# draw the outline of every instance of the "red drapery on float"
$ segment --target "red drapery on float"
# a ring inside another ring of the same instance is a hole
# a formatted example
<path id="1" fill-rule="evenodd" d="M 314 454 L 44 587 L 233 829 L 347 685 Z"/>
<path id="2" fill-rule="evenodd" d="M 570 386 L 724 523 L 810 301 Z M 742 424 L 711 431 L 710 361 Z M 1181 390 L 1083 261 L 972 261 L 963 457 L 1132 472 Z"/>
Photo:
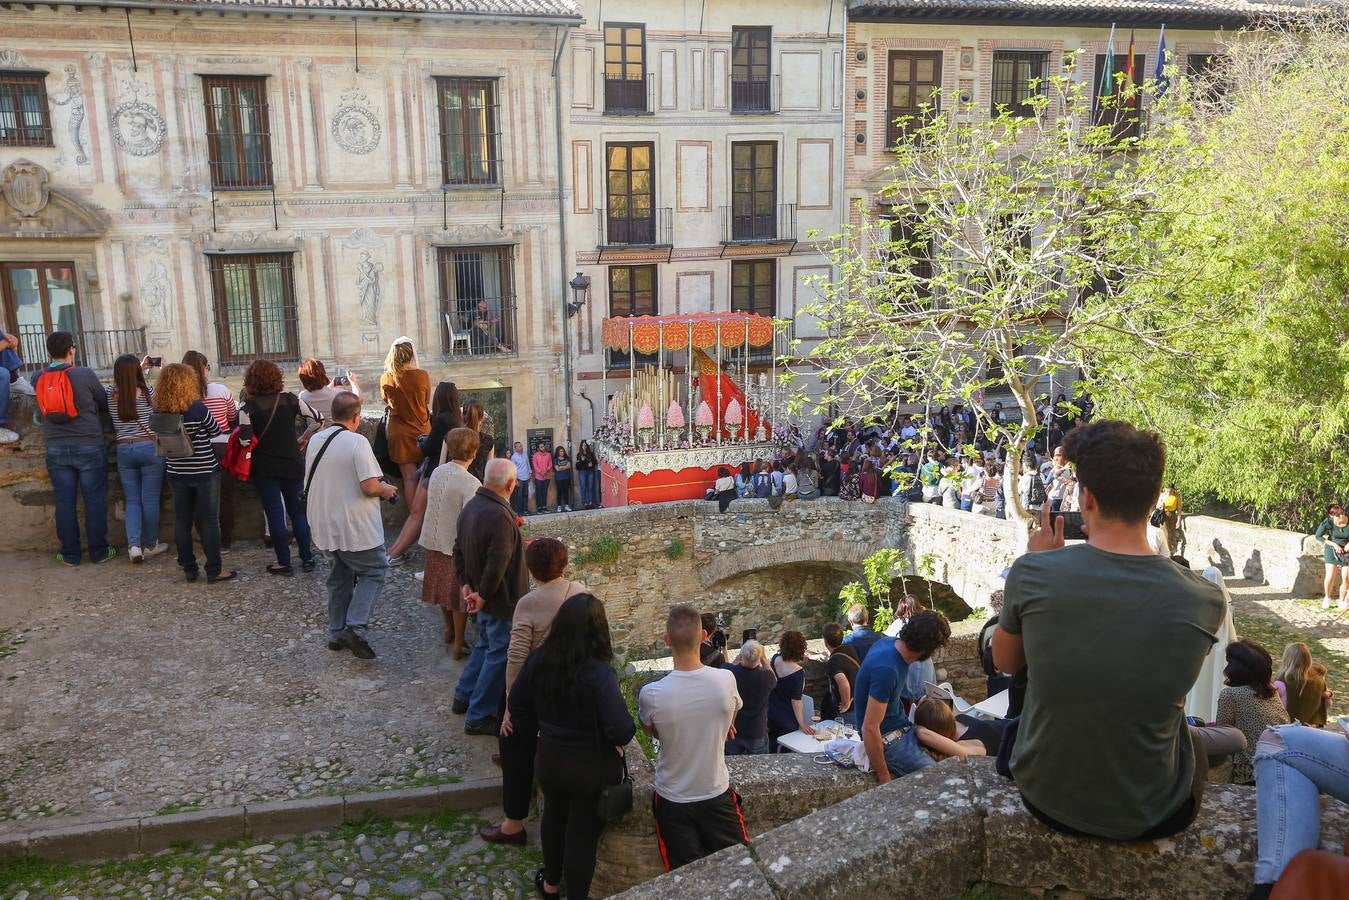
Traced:
<path id="1" fill-rule="evenodd" d="M 730 376 L 719 370 L 714 360 L 696 348 L 692 351 L 693 363 L 697 366 L 698 380 L 701 398 L 713 410 L 715 432 L 720 432 L 725 439 L 731 437 L 725 426 L 725 412 L 733 398 L 738 403 L 742 412 L 742 423 L 744 430 L 739 434 L 746 435 L 752 440 L 760 421 L 759 413 L 750 408 L 743 393 Z M 720 385 L 720 409 L 718 409 L 718 381 Z"/>

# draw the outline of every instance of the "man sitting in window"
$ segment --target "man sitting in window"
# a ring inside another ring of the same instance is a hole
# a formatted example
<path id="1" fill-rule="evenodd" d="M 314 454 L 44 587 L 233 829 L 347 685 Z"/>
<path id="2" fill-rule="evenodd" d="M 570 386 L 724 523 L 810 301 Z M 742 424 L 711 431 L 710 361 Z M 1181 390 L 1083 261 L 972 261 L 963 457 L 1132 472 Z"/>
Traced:
<path id="1" fill-rule="evenodd" d="M 1028 687 L 1009 765 L 1027 808 L 1051 829 L 1115 840 L 1155 840 L 1186 829 L 1198 813 L 1207 767 L 1202 747 L 1197 754 L 1184 719 L 1184 706 L 1224 615 L 1224 597 L 1217 587 L 1155 553 L 1147 538 L 1148 519 L 1161 488 L 1166 456 L 1159 438 L 1121 421 L 1103 421 L 1074 428 L 1060 445 L 1064 458 L 1076 466 L 1080 510 L 1088 542 L 1064 546 L 1062 517 L 1053 520 L 1046 504 L 1040 525 L 1007 577 L 1004 603 L 992 643 L 995 668 L 1008 673 L 1027 669 Z"/>
<path id="2" fill-rule="evenodd" d="M 473 353 L 480 354 L 499 352 L 506 352 L 508 348 L 501 343 L 500 318 L 491 308 L 487 299 L 479 300 L 472 316 L 472 333 Z"/>

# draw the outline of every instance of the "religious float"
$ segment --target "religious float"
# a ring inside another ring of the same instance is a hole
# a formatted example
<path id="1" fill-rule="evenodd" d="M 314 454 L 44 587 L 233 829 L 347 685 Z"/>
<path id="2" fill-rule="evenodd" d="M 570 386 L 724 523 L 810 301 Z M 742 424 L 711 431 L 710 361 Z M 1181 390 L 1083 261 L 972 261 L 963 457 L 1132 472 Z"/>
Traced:
<path id="1" fill-rule="evenodd" d="M 604 375 L 605 415 L 595 434 L 595 450 L 601 462 L 603 506 L 619 506 L 686 499 L 702 499 L 715 480 L 720 465 L 733 470 L 743 462 L 779 457 L 784 434 L 773 425 L 786 416 L 776 365 L 783 352 L 773 318 L 734 312 L 610 318 L 601 323 L 604 349 L 627 361 L 626 379 Z"/>

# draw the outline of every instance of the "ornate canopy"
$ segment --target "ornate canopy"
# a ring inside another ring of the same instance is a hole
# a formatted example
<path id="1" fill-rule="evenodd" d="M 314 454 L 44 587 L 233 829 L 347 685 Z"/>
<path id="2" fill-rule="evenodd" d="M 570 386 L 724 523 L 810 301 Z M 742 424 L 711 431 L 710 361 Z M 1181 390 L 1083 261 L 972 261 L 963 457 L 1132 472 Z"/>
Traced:
<path id="1" fill-rule="evenodd" d="M 732 312 L 728 313 L 703 313 L 676 315 L 607 318 L 602 321 L 602 343 L 608 349 L 626 352 L 633 346 L 639 353 L 651 354 L 663 347 L 666 352 L 686 351 L 691 341 L 695 349 L 710 350 L 720 344 L 727 348 L 744 346 L 747 342 L 752 349 L 771 346 L 774 341 L 774 323 L 771 318 L 748 313 Z"/>

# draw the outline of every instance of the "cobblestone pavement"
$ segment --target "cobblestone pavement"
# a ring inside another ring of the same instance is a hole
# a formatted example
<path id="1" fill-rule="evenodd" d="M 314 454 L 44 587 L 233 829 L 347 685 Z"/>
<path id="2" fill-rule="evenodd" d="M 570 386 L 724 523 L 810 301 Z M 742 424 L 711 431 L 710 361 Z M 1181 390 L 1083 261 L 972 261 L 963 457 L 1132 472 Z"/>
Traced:
<path id="1" fill-rule="evenodd" d="M 0 896 L 21 900 L 72 898 L 228 897 L 333 900 L 340 898 L 420 898 L 424 900 L 503 900 L 533 895 L 533 872 L 541 863 L 534 848 L 502 848 L 485 844 L 475 833 L 481 819 L 450 812 L 432 817 L 398 822 L 376 819 L 344 827 L 330 834 L 268 843 L 241 841 L 201 850 L 173 850 L 155 855 L 85 867 L 37 862 L 0 864 Z"/>
<path id="2" fill-rule="evenodd" d="M 369 637 L 380 658 L 369 663 L 326 649 L 325 568 L 281 578 L 264 573 L 271 553 L 253 542 L 226 555 L 226 566 L 242 572 L 235 583 L 185 583 L 170 553 L 136 567 L 123 560 L 68 569 L 38 555 L 8 554 L 0 558 L 0 696 L 0 832 L 34 826 L 40 817 L 86 814 L 109 817 L 436 783 L 493 774 L 491 738 L 467 737 L 448 709 L 462 663 L 453 662 L 441 640 L 439 610 L 422 605 L 413 565 L 393 570 Z"/>
<path id="3" fill-rule="evenodd" d="M 1328 684 L 1337 695 L 1331 706 L 1331 716 L 1349 714 L 1349 613 L 1340 613 L 1337 609 L 1322 610 L 1320 595 L 1309 599 L 1272 591 L 1267 587 L 1229 578 L 1228 587 L 1232 595 L 1235 622 L 1240 637 L 1253 639 L 1262 644 L 1274 657 L 1276 668 L 1284 648 L 1289 642 L 1300 641 L 1308 644 L 1314 659 L 1327 666 Z"/>

